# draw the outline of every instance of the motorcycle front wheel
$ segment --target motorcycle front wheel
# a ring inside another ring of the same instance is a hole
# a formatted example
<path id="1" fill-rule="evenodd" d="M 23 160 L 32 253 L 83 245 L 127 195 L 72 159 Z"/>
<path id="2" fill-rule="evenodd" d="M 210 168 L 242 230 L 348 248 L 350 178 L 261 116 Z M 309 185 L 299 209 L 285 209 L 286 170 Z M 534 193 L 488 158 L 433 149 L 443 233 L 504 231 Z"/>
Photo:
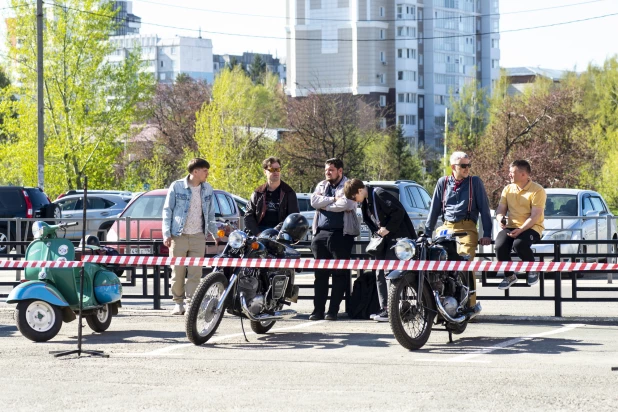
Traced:
<path id="1" fill-rule="evenodd" d="M 388 302 L 389 322 L 394 335 L 397 341 L 405 348 L 409 350 L 416 350 L 422 348 L 427 341 L 431 333 L 431 328 L 435 314 L 432 310 L 431 298 L 431 291 L 429 286 L 424 285 L 421 299 L 419 299 L 417 292 L 418 284 L 409 284 L 407 280 L 402 279 L 397 282 L 392 283 L 389 289 Z"/>
<path id="2" fill-rule="evenodd" d="M 35 342 L 45 342 L 56 336 L 60 330 L 62 325 L 62 314 L 59 308 L 44 301 L 38 300 L 26 300 L 18 302 L 15 316 L 17 327 L 24 337 Z"/>
<path id="3" fill-rule="evenodd" d="M 219 311 L 215 310 L 228 284 L 228 280 L 222 272 L 213 272 L 204 277 L 193 295 L 190 308 L 186 317 L 185 326 L 187 338 L 196 345 L 200 345 L 208 341 L 216 331 L 222 319 L 225 306 Z"/>

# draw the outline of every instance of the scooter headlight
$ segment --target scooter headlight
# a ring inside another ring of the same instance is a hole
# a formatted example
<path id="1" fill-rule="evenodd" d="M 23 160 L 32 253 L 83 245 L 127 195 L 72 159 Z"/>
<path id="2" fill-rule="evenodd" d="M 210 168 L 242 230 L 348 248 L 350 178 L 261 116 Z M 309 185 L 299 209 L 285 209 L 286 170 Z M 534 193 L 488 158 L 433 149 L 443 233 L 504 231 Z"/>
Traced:
<path id="1" fill-rule="evenodd" d="M 228 243 L 232 248 L 237 249 L 243 247 L 247 239 L 247 234 L 241 231 L 237 230 L 236 230 L 229 235 L 228 239 Z"/>
<path id="2" fill-rule="evenodd" d="M 396 243 L 395 248 L 395 254 L 399 260 L 408 260 L 412 259 L 415 255 L 416 251 L 416 245 L 414 241 L 409 239 L 401 239 Z"/>
<path id="3" fill-rule="evenodd" d="M 33 238 L 37 239 L 41 238 L 43 235 L 44 229 L 43 222 L 39 221 L 35 221 L 32 227 Z"/>

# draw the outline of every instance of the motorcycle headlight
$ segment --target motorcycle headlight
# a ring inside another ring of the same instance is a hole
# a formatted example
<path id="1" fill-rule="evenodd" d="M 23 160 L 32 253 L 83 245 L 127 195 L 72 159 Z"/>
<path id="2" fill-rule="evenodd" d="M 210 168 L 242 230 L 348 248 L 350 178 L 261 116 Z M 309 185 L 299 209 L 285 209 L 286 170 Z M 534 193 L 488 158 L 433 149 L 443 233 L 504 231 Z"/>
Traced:
<path id="1" fill-rule="evenodd" d="M 575 231 L 567 230 L 559 230 L 548 234 L 544 236 L 544 239 L 549 240 L 567 240 L 576 239 L 579 237 L 573 232 Z"/>
<path id="2" fill-rule="evenodd" d="M 43 231 L 44 231 L 42 223 L 39 221 L 35 221 L 32 227 L 33 238 L 38 239 L 42 237 L 43 235 Z"/>
<path id="3" fill-rule="evenodd" d="M 228 243 L 232 248 L 237 249 L 242 247 L 245 243 L 247 238 L 247 234 L 241 231 L 237 230 L 236 230 L 229 235 L 228 239 Z"/>
<path id="4" fill-rule="evenodd" d="M 414 241 L 409 239 L 401 239 L 396 243 L 395 248 L 395 254 L 399 260 L 408 260 L 412 259 L 415 255 L 416 251 L 416 245 Z"/>

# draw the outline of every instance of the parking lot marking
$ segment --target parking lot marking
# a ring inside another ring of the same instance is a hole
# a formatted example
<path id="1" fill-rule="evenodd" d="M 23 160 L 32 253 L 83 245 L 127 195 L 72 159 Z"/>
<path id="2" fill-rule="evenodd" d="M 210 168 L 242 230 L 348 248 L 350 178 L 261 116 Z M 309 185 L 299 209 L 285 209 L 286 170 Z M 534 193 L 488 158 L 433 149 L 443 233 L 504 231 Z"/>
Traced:
<path id="1" fill-rule="evenodd" d="M 141 357 L 160 356 L 170 352 L 188 347 L 196 346 L 192 343 L 185 343 L 181 344 L 175 344 L 161 348 L 152 351 L 139 354 L 131 353 L 120 353 L 113 356 L 137 356 Z M 320 321 L 308 321 L 297 325 L 272 329 L 271 332 L 288 331 L 286 330 L 300 329 L 327 322 L 324 320 Z M 206 343 L 215 343 L 229 339 L 243 336 L 243 333 L 237 333 L 221 336 L 215 336 Z M 255 332 L 247 332 L 246 336 L 255 335 Z"/>
<path id="2" fill-rule="evenodd" d="M 483 361 L 471 360 L 471 359 L 502 349 L 515 345 L 523 341 L 531 340 L 535 338 L 548 336 L 568 332 L 576 328 L 584 326 L 583 324 L 573 324 L 562 328 L 539 333 L 523 337 L 511 339 L 493 346 L 479 350 L 475 352 L 458 356 L 444 360 L 432 359 L 417 359 L 420 361 L 452 362 L 462 363 L 460 362 L 478 362 L 487 363 L 490 361 Z"/>

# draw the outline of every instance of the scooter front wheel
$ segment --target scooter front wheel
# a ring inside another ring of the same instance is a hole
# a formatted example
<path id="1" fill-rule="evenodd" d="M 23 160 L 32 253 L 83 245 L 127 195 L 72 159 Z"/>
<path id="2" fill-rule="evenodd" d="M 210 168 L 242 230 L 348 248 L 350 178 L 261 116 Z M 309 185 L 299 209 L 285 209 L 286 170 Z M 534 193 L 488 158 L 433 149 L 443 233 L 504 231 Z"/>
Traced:
<path id="1" fill-rule="evenodd" d="M 56 336 L 60 330 L 62 325 L 62 315 L 59 308 L 44 301 L 38 300 L 26 300 L 18 302 L 15 317 L 18 330 L 28 339 L 37 342 L 44 342 L 49 340 Z"/>
<path id="2" fill-rule="evenodd" d="M 225 305 L 217 312 L 217 306 L 228 284 L 228 280 L 222 272 L 213 272 L 202 279 L 191 300 L 191 305 L 186 317 L 185 325 L 187 338 L 196 345 L 200 345 L 208 341 L 216 331 L 222 319 Z"/>
<path id="3" fill-rule="evenodd" d="M 91 329 L 96 332 L 102 332 L 106 331 L 109 327 L 111 323 L 112 317 L 112 313 L 111 308 L 109 304 L 105 304 L 102 308 L 100 308 L 93 314 L 85 317 L 88 324 Z"/>

